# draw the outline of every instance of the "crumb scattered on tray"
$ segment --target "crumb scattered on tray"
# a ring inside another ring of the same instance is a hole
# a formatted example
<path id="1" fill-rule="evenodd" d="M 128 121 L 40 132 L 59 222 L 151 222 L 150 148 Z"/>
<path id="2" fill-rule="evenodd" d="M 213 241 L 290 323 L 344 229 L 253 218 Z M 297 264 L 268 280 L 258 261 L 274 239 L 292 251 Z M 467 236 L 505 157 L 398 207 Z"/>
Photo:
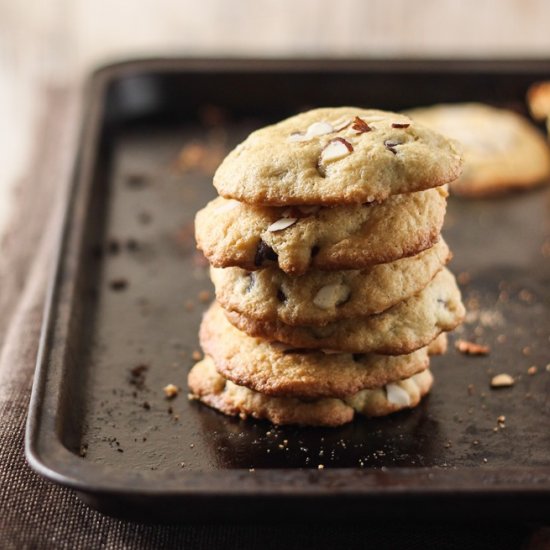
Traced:
<path id="1" fill-rule="evenodd" d="M 175 397 L 179 394 L 179 387 L 173 384 L 167 384 L 163 389 L 165 395 L 167 399 L 171 399 Z"/>
<path id="2" fill-rule="evenodd" d="M 148 179 L 146 175 L 141 173 L 131 173 L 125 176 L 126 185 L 131 188 L 136 189 L 144 187 L 148 183 Z"/>
<path id="3" fill-rule="evenodd" d="M 469 272 L 465 271 L 461 272 L 457 275 L 457 280 L 461 285 L 465 285 L 469 284 L 471 280 L 471 276 Z"/>
<path id="4" fill-rule="evenodd" d="M 487 355 L 490 351 L 490 347 L 486 345 L 479 344 L 472 342 L 460 339 L 455 343 L 455 347 L 462 353 L 469 355 Z"/>
<path id="5" fill-rule="evenodd" d="M 144 364 L 140 364 L 130 369 L 130 381 L 129 379 L 130 384 L 135 386 L 137 390 L 142 390 L 145 385 L 145 379 L 146 373 L 149 367 Z"/>
<path id="6" fill-rule="evenodd" d="M 128 283 L 127 279 L 123 278 L 117 278 L 110 281 L 110 288 L 115 291 L 121 291 L 126 289 L 128 285 Z"/>
<path id="7" fill-rule="evenodd" d="M 203 303 L 206 303 L 210 301 L 211 297 L 211 293 L 207 290 L 203 290 L 199 292 L 198 297 L 199 301 Z"/>
<path id="8" fill-rule="evenodd" d="M 510 387 L 514 385 L 515 381 L 513 377 L 506 373 L 502 373 L 497 375 L 492 378 L 491 383 L 491 387 L 494 388 Z"/>
<path id="9" fill-rule="evenodd" d="M 202 359 L 202 354 L 200 351 L 196 350 L 195 349 L 192 353 L 192 359 L 196 361 L 198 361 Z"/>
<path id="10" fill-rule="evenodd" d="M 530 366 L 527 370 L 528 375 L 532 375 L 531 376 L 536 374 L 538 370 L 537 366 L 533 365 L 534 366 Z"/>

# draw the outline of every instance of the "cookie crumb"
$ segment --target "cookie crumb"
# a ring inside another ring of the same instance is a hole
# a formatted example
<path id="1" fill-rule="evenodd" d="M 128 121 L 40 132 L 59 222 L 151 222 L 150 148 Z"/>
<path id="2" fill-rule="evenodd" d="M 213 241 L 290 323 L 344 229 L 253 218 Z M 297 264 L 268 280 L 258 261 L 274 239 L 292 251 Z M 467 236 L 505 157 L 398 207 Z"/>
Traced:
<path id="1" fill-rule="evenodd" d="M 200 361 L 202 358 L 202 354 L 200 351 L 196 350 L 195 349 L 192 353 L 192 359 L 196 361 Z"/>
<path id="2" fill-rule="evenodd" d="M 522 354 L 525 356 L 529 356 L 531 353 L 531 348 L 529 346 L 525 346 L 522 350 Z"/>
<path id="3" fill-rule="evenodd" d="M 179 387 L 173 384 L 167 384 L 163 389 L 164 392 L 167 399 L 171 399 L 176 397 L 179 393 Z"/>
<path id="4" fill-rule="evenodd" d="M 536 374 L 538 370 L 537 366 L 533 365 L 534 366 L 530 366 L 527 370 L 528 375 L 532 376 Z"/>
<path id="5" fill-rule="evenodd" d="M 324 469 L 324 465 L 323 464 L 319 464 L 318 467 L 319 471 L 320 470 Z"/>
<path id="6" fill-rule="evenodd" d="M 191 312 L 194 310 L 194 303 L 190 300 L 189 300 L 185 302 L 184 307 L 186 311 Z"/>
<path id="7" fill-rule="evenodd" d="M 110 288 L 115 291 L 121 291 L 126 289 L 128 285 L 128 283 L 127 279 L 123 278 L 118 278 L 110 281 Z"/>
<path id="8" fill-rule="evenodd" d="M 513 377 L 506 373 L 502 373 L 495 376 L 491 379 L 491 387 L 494 388 L 509 387 L 514 385 L 515 381 Z"/>
<path id="9" fill-rule="evenodd" d="M 486 345 L 479 344 L 461 339 L 456 341 L 455 346 L 457 350 L 464 354 L 469 355 L 488 355 L 490 351 L 490 347 Z"/>
<path id="10" fill-rule="evenodd" d="M 249 468 L 249 472 L 253 473 L 254 471 L 255 473 L 255 468 Z"/>
<path id="11" fill-rule="evenodd" d="M 205 303 L 209 302 L 211 298 L 211 293 L 207 290 L 203 290 L 198 293 L 198 298 L 200 302 Z"/>
<path id="12" fill-rule="evenodd" d="M 465 271 L 458 273 L 457 278 L 458 283 L 462 285 L 466 285 L 470 283 L 471 281 L 471 276 L 469 272 Z"/>

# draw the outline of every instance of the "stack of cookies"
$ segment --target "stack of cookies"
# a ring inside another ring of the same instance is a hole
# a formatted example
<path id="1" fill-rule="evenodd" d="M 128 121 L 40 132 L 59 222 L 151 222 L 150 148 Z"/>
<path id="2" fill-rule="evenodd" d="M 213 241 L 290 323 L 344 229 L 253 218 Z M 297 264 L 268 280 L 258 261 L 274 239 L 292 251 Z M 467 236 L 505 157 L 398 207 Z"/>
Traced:
<path id="1" fill-rule="evenodd" d="M 464 310 L 454 277 L 445 267 L 451 253 L 440 235 L 446 208 L 446 184 L 459 177 L 462 160 L 453 142 L 397 113 L 347 107 L 315 109 L 254 132 L 224 159 L 213 180 L 220 195 L 197 214 L 195 224 L 197 244 L 210 262 L 217 300 L 204 315 L 199 338 L 206 357 L 191 370 L 188 380 L 191 397 L 229 415 L 267 419 L 276 424 L 337 426 L 351 421 L 356 412 L 368 416 L 380 416 L 417 405 L 433 384 L 428 356 L 445 351 L 445 332 L 453 329 L 463 320 Z"/>

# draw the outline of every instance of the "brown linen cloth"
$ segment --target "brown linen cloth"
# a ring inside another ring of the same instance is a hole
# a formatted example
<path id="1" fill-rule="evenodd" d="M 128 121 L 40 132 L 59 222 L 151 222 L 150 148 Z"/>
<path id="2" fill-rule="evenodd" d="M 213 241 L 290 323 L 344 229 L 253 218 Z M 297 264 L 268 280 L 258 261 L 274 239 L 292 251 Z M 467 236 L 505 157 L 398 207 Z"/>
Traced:
<path id="1" fill-rule="evenodd" d="M 517 548 L 527 539 L 531 548 L 543 548 L 549 532 L 541 530 L 535 535 L 524 525 L 463 525 L 439 522 L 411 523 L 401 518 L 388 518 L 389 522 L 368 522 L 313 525 L 295 524 L 282 526 L 270 523 L 274 518 L 266 518 L 266 525 L 233 524 L 149 525 L 119 520 L 102 515 L 83 504 L 72 491 L 47 482 L 29 469 L 24 458 L 24 430 L 32 382 L 46 286 L 59 231 L 61 205 L 65 192 L 74 145 L 76 111 L 74 95 L 54 90 L 48 94 L 46 113 L 37 142 L 38 153 L 19 189 L 19 207 L 0 255 L 0 341 L 3 345 L 0 365 L 0 549 L 156 548 L 238 549 L 373 548 Z"/>

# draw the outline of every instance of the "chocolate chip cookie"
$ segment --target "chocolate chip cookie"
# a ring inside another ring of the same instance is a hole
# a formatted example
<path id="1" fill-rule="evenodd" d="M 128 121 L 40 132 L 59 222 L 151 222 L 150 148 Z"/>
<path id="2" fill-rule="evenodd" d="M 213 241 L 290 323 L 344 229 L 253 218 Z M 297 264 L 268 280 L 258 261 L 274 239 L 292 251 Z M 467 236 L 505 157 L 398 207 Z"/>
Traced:
<path id="1" fill-rule="evenodd" d="M 363 270 L 353 270 L 326 272 L 312 269 L 300 276 L 290 276 L 273 266 L 257 271 L 249 271 L 238 268 L 211 268 L 211 277 L 216 289 L 216 299 L 226 310 L 235 311 L 247 317 L 261 321 L 280 321 L 289 325 L 324 325 L 334 321 L 379 313 L 423 290 L 450 258 L 450 250 L 442 239 L 432 247 L 414 256 L 403 258 L 390 263 L 379 264 Z"/>
<path id="2" fill-rule="evenodd" d="M 310 268 L 329 270 L 360 269 L 414 255 L 432 246 L 438 241 L 445 214 L 447 191 L 442 187 L 421 192 L 394 196 L 379 204 L 344 206 L 330 208 L 304 207 L 280 208 L 252 206 L 219 198 L 212 201 L 196 215 L 195 230 L 197 245 L 214 267 L 239 267 L 249 270 L 256 270 L 268 266 L 277 266 L 285 272 L 295 275 L 303 274 Z"/>
<path id="3" fill-rule="evenodd" d="M 354 107 L 319 108 L 302 113 L 254 132 L 228 155 L 215 173 L 214 184 L 221 196 L 252 204 L 273 205 L 333 205 L 356 204 L 385 200 L 392 195 L 423 190 L 443 185 L 457 178 L 461 170 L 461 157 L 458 149 L 452 141 L 401 114 Z"/>
<path id="4" fill-rule="evenodd" d="M 367 317 L 347 319 L 322 326 L 292 326 L 276 321 L 257 321 L 235 312 L 226 312 L 227 317 L 233 325 L 250 335 L 284 343 L 299 348 L 326 349 L 356 353 L 376 353 L 396 355 L 409 353 L 427 345 L 442 332 L 453 330 L 463 319 L 465 312 L 454 276 L 445 268 L 434 277 L 429 285 L 418 294 L 380 314 Z"/>

